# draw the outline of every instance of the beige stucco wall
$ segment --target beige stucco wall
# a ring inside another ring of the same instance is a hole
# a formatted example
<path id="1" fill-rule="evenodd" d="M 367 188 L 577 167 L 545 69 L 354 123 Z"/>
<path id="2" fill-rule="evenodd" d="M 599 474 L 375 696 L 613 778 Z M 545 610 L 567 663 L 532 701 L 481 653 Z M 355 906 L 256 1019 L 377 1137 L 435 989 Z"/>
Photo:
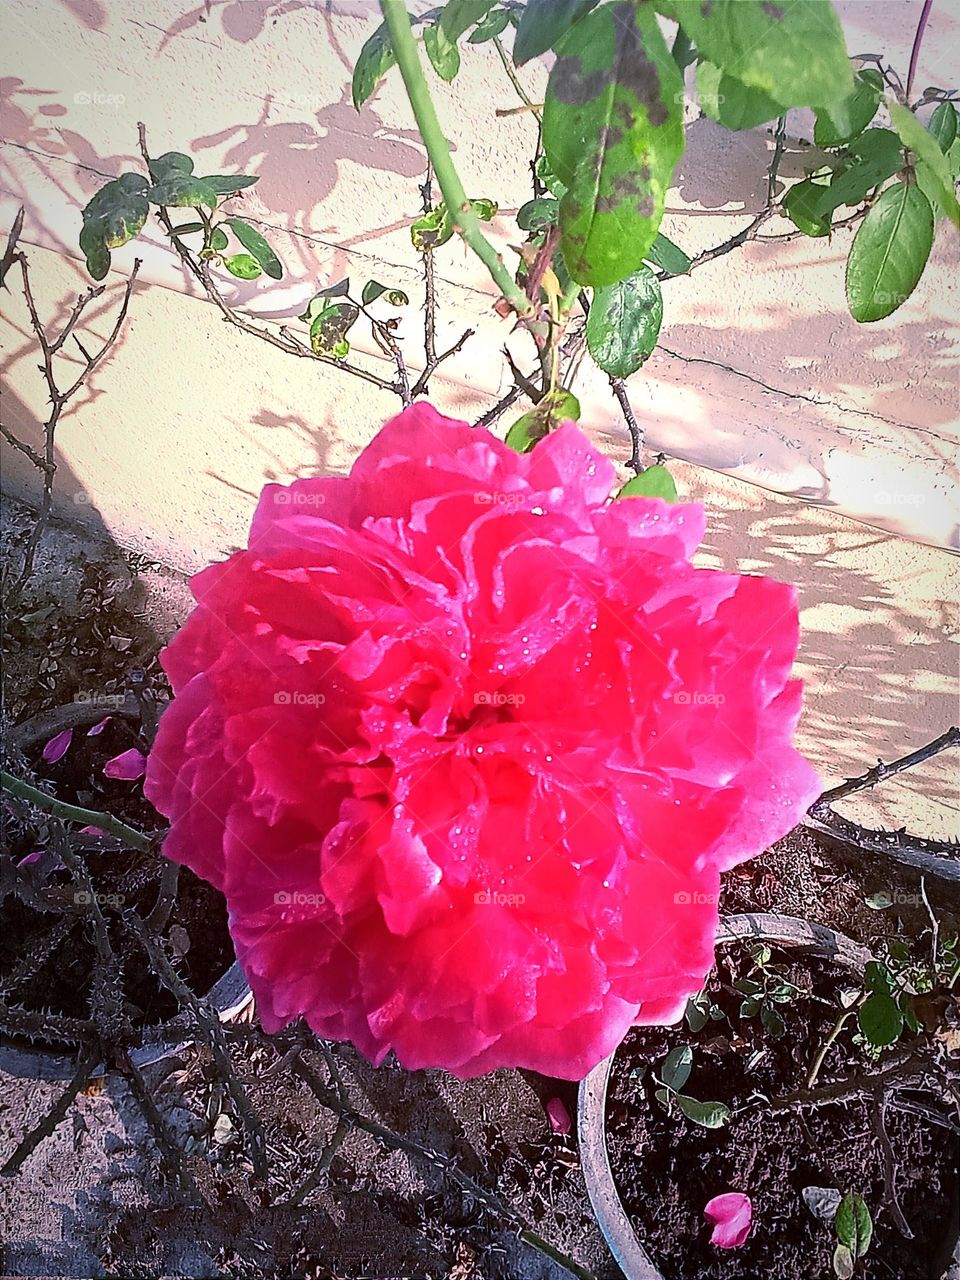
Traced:
<path id="1" fill-rule="evenodd" d="M 677 469 L 687 493 L 705 498 L 712 515 L 707 561 L 797 580 L 804 605 L 803 667 L 811 682 L 803 745 L 831 779 L 918 744 L 955 718 L 954 559 L 939 548 L 955 537 L 957 239 L 941 225 L 929 270 L 908 304 L 880 325 L 858 327 L 846 312 L 841 279 L 850 232 L 823 241 L 755 243 L 666 286 L 662 345 L 630 386 L 650 444 L 699 465 Z M 81 206 L 106 178 L 136 165 L 136 121 L 145 121 L 153 150 L 190 150 L 202 172 L 250 170 L 262 180 L 244 202 L 246 216 L 263 223 L 287 267 L 284 281 L 226 285 L 235 303 L 273 324 L 294 318 L 318 286 L 346 275 L 396 282 L 413 297 L 402 328 L 417 364 L 420 282 L 407 228 L 417 213 L 423 153 L 396 73 L 358 115 L 349 102 L 349 69 L 376 19 L 373 4 L 137 3 L 132 0 L 26 0 L 2 12 L 5 95 L 0 183 L 0 231 L 23 202 L 37 297 L 45 315 L 64 317 L 84 279 L 76 245 Z M 92 327 L 102 335 L 136 252 L 146 259 L 123 340 L 61 423 L 58 455 L 61 510 L 179 568 L 191 569 L 241 541 L 256 493 L 266 479 L 345 467 L 397 401 L 338 372 L 293 359 L 228 328 L 194 290 L 153 230 L 142 247 L 121 249 Z M 496 197 L 503 211 L 492 235 L 508 247 L 513 210 L 528 197 L 529 116 L 495 116 L 515 101 L 492 49 L 468 48 L 455 91 L 434 82 L 442 120 L 470 193 Z M 690 252 L 725 239 L 763 204 L 770 141 L 762 132 L 731 136 L 697 119 L 668 204 L 665 230 Z M 438 255 L 442 347 L 469 325 L 478 331 L 434 387 L 440 406 L 468 416 L 482 410 L 507 386 L 500 349 L 506 341 L 527 365 L 526 340 L 492 312 L 491 284 L 457 244 Z M 35 443 L 43 413 L 43 389 L 22 303 L 4 294 L 4 421 Z M 879 51 L 904 67 L 914 27 L 904 0 L 849 0 L 839 6 L 852 52 Z M 960 37 L 957 6 L 937 3 L 929 26 L 918 84 L 950 84 Z M 956 827 L 956 787 L 950 764 L 942 760 L 903 784 L 924 799 L 923 824 L 940 832 Z M 625 432 L 603 378 L 586 376 L 579 386 L 586 424 L 616 458 L 627 456 Z M 5 483 L 16 492 L 36 492 L 35 476 L 14 456 L 5 458 Z M 903 822 L 903 797 L 876 802 L 885 820 Z M 524 73 L 535 97 L 543 84 L 544 67 Z M 790 150 L 781 172 L 800 174 L 799 152 Z"/>

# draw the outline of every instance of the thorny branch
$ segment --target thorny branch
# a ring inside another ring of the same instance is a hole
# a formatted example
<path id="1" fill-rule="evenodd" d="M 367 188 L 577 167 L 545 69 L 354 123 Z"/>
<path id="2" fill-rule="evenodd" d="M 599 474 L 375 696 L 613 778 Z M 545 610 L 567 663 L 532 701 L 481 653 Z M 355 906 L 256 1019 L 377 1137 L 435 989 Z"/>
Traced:
<path id="1" fill-rule="evenodd" d="M 21 439 L 8 426 L 0 425 L 0 433 L 14 447 L 27 457 L 42 475 L 43 483 L 39 509 L 24 550 L 20 572 L 8 587 L 7 606 L 17 600 L 31 574 L 37 549 L 52 510 L 54 481 L 56 470 L 56 431 L 64 409 L 115 344 L 124 324 L 141 260 L 137 258 L 125 287 L 120 307 L 110 334 L 95 354 L 91 354 L 77 336 L 75 330 L 87 306 L 105 292 L 105 286 L 92 287 L 78 297 L 68 318 L 58 337 L 51 339 L 40 317 L 31 286 L 28 260 L 25 253 L 16 246 L 23 214 L 20 209 L 3 256 L 4 284 L 8 268 L 15 263 L 19 266 L 23 295 L 27 305 L 31 326 L 42 355 L 41 371 L 46 382 L 50 409 L 43 431 L 43 451 L 39 453 Z M 71 336 L 83 359 L 83 368 L 66 388 L 60 387 L 55 359 Z"/>

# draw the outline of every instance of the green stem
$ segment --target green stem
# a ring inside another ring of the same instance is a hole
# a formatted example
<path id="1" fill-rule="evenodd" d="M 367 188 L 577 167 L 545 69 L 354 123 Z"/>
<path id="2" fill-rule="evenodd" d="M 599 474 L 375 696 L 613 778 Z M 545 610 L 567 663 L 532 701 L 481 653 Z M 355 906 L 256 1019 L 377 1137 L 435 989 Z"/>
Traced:
<path id="1" fill-rule="evenodd" d="M 107 813 L 82 808 L 63 802 L 4 771 L 0 771 L 0 780 L 4 789 L 13 795 L 62 820 L 96 826 L 108 834 L 120 839 L 125 844 L 142 852 L 149 852 L 153 846 L 150 838 Z"/>
<path id="2" fill-rule="evenodd" d="M 500 254 L 484 236 L 455 167 L 429 92 L 404 0 L 380 0 L 381 8 L 416 121 L 451 218 L 464 240 L 484 264 L 504 297 L 521 317 L 530 317 L 535 313 L 532 304 L 509 273 Z"/>

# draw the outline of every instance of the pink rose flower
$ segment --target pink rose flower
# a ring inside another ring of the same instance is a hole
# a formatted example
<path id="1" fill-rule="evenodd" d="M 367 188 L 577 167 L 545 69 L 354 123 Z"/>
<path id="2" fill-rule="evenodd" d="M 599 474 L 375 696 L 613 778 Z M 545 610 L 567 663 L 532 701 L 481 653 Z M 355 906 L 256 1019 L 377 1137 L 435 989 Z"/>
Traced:
<path id="1" fill-rule="evenodd" d="M 751 1230 L 752 1218 L 752 1203 L 747 1195 L 737 1192 L 729 1192 L 714 1197 L 704 1207 L 704 1216 L 708 1222 L 715 1225 L 709 1241 L 716 1247 L 726 1249 L 738 1248 L 744 1244 Z"/>
<path id="2" fill-rule="evenodd" d="M 705 521 L 700 507 L 640 498 L 608 501 L 617 484 L 614 467 L 568 422 L 524 455 L 420 402 L 385 425 L 346 477 L 320 477 L 264 487 L 246 549 L 193 578 L 198 607 L 162 655 L 176 697 L 164 714 L 148 765 L 145 794 L 172 821 L 164 850 L 225 893 L 236 950 L 268 1033 L 303 1015 L 319 1037 L 351 1041 L 377 1064 L 392 1050 L 407 1068 L 443 1067 L 464 1078 L 509 1065 L 576 1080 L 616 1047 L 631 1024 L 675 1021 L 713 963 L 720 872 L 755 855 L 791 829 L 821 788 L 812 769 L 791 747 L 802 687 L 788 678 L 799 635 L 794 590 L 775 581 L 690 567 Z"/>

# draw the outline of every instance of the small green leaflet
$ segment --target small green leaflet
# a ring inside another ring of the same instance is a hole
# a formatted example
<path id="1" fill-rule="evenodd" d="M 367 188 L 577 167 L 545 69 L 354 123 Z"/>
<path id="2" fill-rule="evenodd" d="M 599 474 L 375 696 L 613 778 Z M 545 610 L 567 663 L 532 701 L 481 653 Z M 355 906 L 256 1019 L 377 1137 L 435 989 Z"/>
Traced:
<path id="1" fill-rule="evenodd" d="M 283 277 L 283 269 L 279 259 L 263 236 L 247 223 L 236 217 L 225 219 L 237 239 L 256 260 L 267 275 L 278 280 Z"/>
<path id="2" fill-rule="evenodd" d="M 921 276 L 932 246 L 934 219 L 930 203 L 918 187 L 897 181 L 881 193 L 858 229 L 849 253 L 846 270 L 846 292 L 851 315 L 862 324 L 872 322 L 892 314 L 912 292 Z"/>
<path id="3" fill-rule="evenodd" d="M 510 21 L 508 10 L 498 8 L 491 11 L 482 21 L 478 23 L 475 30 L 468 38 L 469 43 L 478 44 L 488 41 L 503 33 Z"/>
<path id="4" fill-rule="evenodd" d="M 557 224 L 559 217 L 559 202 L 556 198 L 549 196 L 543 196 L 532 199 L 521 206 L 517 213 L 517 223 L 521 230 L 531 232 L 538 232 Z"/>
<path id="5" fill-rule="evenodd" d="M 927 126 L 928 130 L 939 144 L 944 154 L 948 153 L 957 136 L 957 112 L 952 103 L 944 101 L 939 104 L 932 114 Z"/>
<path id="6" fill-rule="evenodd" d="M 672 1050 L 667 1056 L 659 1068 L 659 1077 L 664 1085 L 675 1092 L 681 1090 L 688 1079 L 692 1070 L 693 1050 L 689 1045 L 683 1045 Z"/>
<path id="7" fill-rule="evenodd" d="M 693 1122 L 705 1128 L 721 1128 L 729 1122 L 730 1116 L 730 1109 L 720 1101 L 703 1102 L 688 1096 L 680 1094 L 676 1096 L 676 1101 L 684 1115 Z"/>
<path id="8" fill-rule="evenodd" d="M 533 409 L 516 420 L 508 431 L 505 442 L 508 446 L 521 453 L 530 452 L 538 441 L 548 434 L 559 422 L 570 419 L 579 420 L 581 410 L 578 400 L 569 392 L 559 388 L 545 395 Z"/>
<path id="9" fill-rule="evenodd" d="M 861 1031 L 870 1044 L 876 1047 L 885 1047 L 896 1042 L 903 1031 L 903 1015 L 894 998 L 887 991 L 877 991 L 870 995 L 858 1012 L 858 1020 Z"/>
<path id="10" fill-rule="evenodd" d="M 687 254 L 663 234 L 658 232 L 647 254 L 647 260 L 672 275 L 686 274 L 690 270 L 691 260 Z"/>
<path id="11" fill-rule="evenodd" d="M 406 292 L 382 284 L 374 280 L 370 280 L 364 285 L 361 295 L 361 300 L 365 306 L 386 293 L 386 301 L 395 306 L 405 306 L 410 302 Z"/>
<path id="12" fill-rule="evenodd" d="M 426 26 L 423 34 L 424 46 L 434 69 L 443 80 L 449 82 L 454 79 L 460 69 L 460 55 L 456 44 L 447 35 L 441 22 Z"/>
<path id="13" fill-rule="evenodd" d="M 828 108 L 821 108 L 816 114 L 814 133 L 814 144 L 820 147 L 834 147 L 849 141 L 863 132 L 873 119 L 883 94 L 883 80 L 878 71 L 870 69 L 857 73 L 855 89 L 843 105 L 842 113 L 845 118 L 845 127 L 841 129 L 834 123 Z"/>
<path id="14" fill-rule="evenodd" d="M 441 201 L 436 207 L 413 222 L 410 228 L 412 242 L 417 251 L 423 253 L 432 251 L 449 241 L 454 232 L 454 224 L 447 211 L 445 203 Z M 469 201 L 477 217 L 484 221 L 490 221 L 498 211 L 498 205 L 485 197 Z"/>
<path id="15" fill-rule="evenodd" d="M 663 316 L 663 305 L 659 282 L 648 266 L 642 266 L 634 274 L 616 283 L 595 290 L 586 323 L 586 340 L 589 351 L 598 366 L 611 377 L 625 378 L 638 370 L 655 348 Z"/>
<path id="16" fill-rule="evenodd" d="M 871 1216 L 863 1197 L 857 1194 L 847 1194 L 841 1201 L 836 1211 L 835 1228 L 839 1242 L 848 1249 L 855 1260 L 864 1256 L 868 1250 L 872 1239 L 873 1227 Z"/>
<path id="17" fill-rule="evenodd" d="M 355 109 L 359 110 L 371 95 L 384 75 L 395 65 L 396 61 L 386 26 L 382 23 L 368 39 L 363 46 L 354 69 L 352 80 L 352 98 Z"/>
<path id="18" fill-rule="evenodd" d="M 440 25 L 447 40 L 455 44 L 469 27 L 482 21 L 494 4 L 496 0 L 447 0 L 440 21 Z"/>
<path id="19" fill-rule="evenodd" d="M 661 465 L 657 464 L 647 468 L 628 481 L 617 494 L 617 499 L 633 497 L 657 498 L 670 503 L 679 500 L 675 482 L 671 474 Z"/>
<path id="20" fill-rule="evenodd" d="M 240 279 L 247 280 L 255 279 L 261 275 L 261 268 L 256 259 L 247 253 L 240 253 L 224 259 L 224 265 L 228 272 Z"/>
<path id="21" fill-rule="evenodd" d="M 817 212 L 826 216 L 842 204 L 859 205 L 874 188 L 880 185 L 899 170 L 903 164 L 901 145 L 897 135 L 888 129 L 870 128 L 851 143 L 847 150 L 847 159 L 841 169 L 835 172 L 819 203 Z"/>
<path id="22" fill-rule="evenodd" d="M 820 237 L 829 234 L 831 227 L 831 214 L 821 212 L 820 207 L 827 189 L 825 185 L 808 178 L 792 186 L 783 198 L 782 209 L 789 219 L 805 234 L 812 237 Z"/>

